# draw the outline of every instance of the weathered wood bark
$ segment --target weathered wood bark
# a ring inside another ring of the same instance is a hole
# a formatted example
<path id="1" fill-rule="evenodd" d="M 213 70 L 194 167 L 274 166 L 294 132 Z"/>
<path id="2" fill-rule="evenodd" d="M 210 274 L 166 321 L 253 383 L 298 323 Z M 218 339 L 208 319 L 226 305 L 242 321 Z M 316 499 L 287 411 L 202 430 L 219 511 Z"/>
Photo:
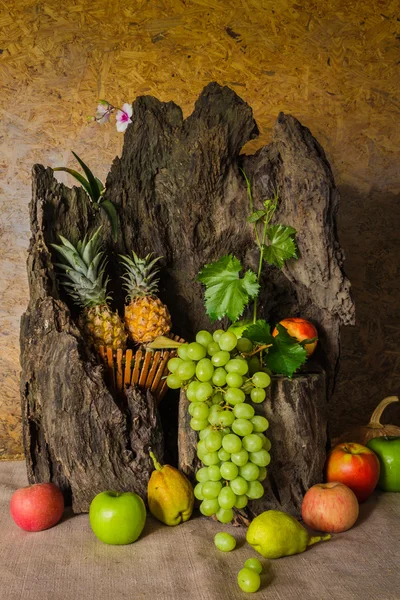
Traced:
<path id="1" fill-rule="evenodd" d="M 335 216 L 338 206 L 338 194 L 328 162 L 318 142 L 294 117 L 279 114 L 271 143 L 253 156 L 240 156 L 241 148 L 259 133 L 250 107 L 228 88 L 212 83 L 204 89 L 191 116 L 184 120 L 181 109 L 173 103 L 163 103 L 152 97 L 139 97 L 133 104 L 132 124 L 127 129 L 121 158 L 116 158 L 106 181 L 106 197 L 114 202 L 119 212 L 119 241 L 114 245 L 107 221 L 88 206 L 83 190 L 66 188 L 55 181 L 50 170 L 37 165 L 33 171 L 32 236 L 28 262 L 31 299 L 21 328 L 22 397 L 25 442 L 30 480 L 50 477 L 72 490 L 77 511 L 86 507 L 90 494 L 77 488 L 92 485 L 92 490 L 113 484 L 142 490 L 151 465 L 139 452 L 149 443 L 160 443 L 160 429 L 152 406 L 143 404 L 143 439 L 134 447 L 133 397 L 116 403 L 104 385 L 100 370 L 74 323 L 77 311 L 57 287 L 51 259 L 51 245 L 60 233 L 74 241 L 103 222 L 115 308 L 122 310 L 124 300 L 118 254 L 135 251 L 142 255 L 152 251 L 164 256 L 160 295 L 171 310 L 175 333 L 189 340 L 198 329 L 211 327 L 204 310 L 202 288 L 194 279 L 203 265 L 227 253 L 235 254 L 246 267 L 256 268 L 258 259 L 251 226 L 245 224 L 249 212 L 247 192 L 239 167 L 243 166 L 252 181 L 256 205 L 279 188 L 280 206 L 276 221 L 296 227 L 300 259 L 288 263 L 282 271 L 265 266 L 259 303 L 261 316 L 274 323 L 285 315 L 301 315 L 315 322 L 321 337 L 315 360 L 326 369 L 326 399 L 331 395 L 340 351 L 340 326 L 354 321 L 354 308 L 348 282 L 342 270 L 343 255 L 336 239 Z M 296 384 L 286 386 L 283 405 L 307 414 L 314 401 L 315 411 L 322 410 L 318 387 L 311 376 L 306 405 L 299 390 L 291 399 L 288 390 L 296 390 Z M 283 481 L 277 483 L 282 506 L 288 506 Z M 294 507 L 299 495 L 293 492 L 290 499 Z M 322 413 L 314 424 L 325 423 Z M 292 434 L 301 437 L 301 429 Z"/>
<path id="2" fill-rule="evenodd" d="M 259 405 L 253 405 L 257 414 L 264 416 L 268 419 L 270 426 L 266 433 L 271 442 L 271 464 L 267 467 L 268 477 L 263 483 L 265 494 L 261 499 L 250 502 L 245 510 L 237 511 L 237 523 L 246 523 L 256 515 L 266 510 L 273 509 L 285 511 L 295 516 L 300 516 L 302 500 L 306 491 L 316 483 L 321 482 L 327 441 L 327 411 L 325 377 L 324 372 L 293 376 L 292 380 L 281 377 L 274 377 L 265 401 Z M 198 434 L 190 428 L 190 416 L 187 409 L 189 403 L 183 391 L 180 398 L 179 417 L 179 451 L 180 467 L 195 484 L 195 473 L 200 465 L 196 452 Z"/>
<path id="3" fill-rule="evenodd" d="M 28 270 L 31 297 L 28 309 L 21 321 L 21 391 L 25 449 L 29 482 L 53 481 L 62 488 L 67 500 L 71 500 L 74 512 L 86 512 L 95 494 L 108 489 L 137 491 L 145 500 L 148 480 L 153 467 L 148 452 L 150 445 L 161 459 L 163 453 L 163 437 L 153 397 L 150 393 L 146 395 L 131 387 L 124 398 L 115 399 L 105 385 L 102 367 L 87 348 L 66 304 L 58 298 L 49 246 L 56 238 L 56 232 L 61 231 L 73 239 L 82 235 L 88 224 L 89 213 L 85 211 L 86 203 L 80 192 L 70 191 L 57 184 L 49 171 L 36 167 L 34 171 L 33 201 L 31 205 L 32 238 L 29 251 Z"/>

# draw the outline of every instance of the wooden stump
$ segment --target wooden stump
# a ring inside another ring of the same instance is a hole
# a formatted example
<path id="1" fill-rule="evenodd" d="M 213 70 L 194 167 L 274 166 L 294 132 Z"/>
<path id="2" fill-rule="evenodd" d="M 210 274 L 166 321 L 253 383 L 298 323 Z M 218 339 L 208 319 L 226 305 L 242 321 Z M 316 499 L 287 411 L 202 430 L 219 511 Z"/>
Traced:
<path id="1" fill-rule="evenodd" d="M 237 522 L 244 522 L 266 510 L 273 509 L 285 511 L 295 516 L 300 516 L 302 499 L 306 491 L 314 484 L 322 481 L 324 464 L 326 456 L 327 434 L 327 409 L 325 376 L 324 372 L 297 375 L 292 380 L 282 377 L 273 377 L 265 402 L 253 406 L 258 414 L 264 416 L 269 420 L 270 426 L 266 433 L 272 444 L 271 451 L 271 464 L 267 467 L 268 477 L 263 483 L 265 494 L 260 500 L 250 501 L 246 510 L 238 511 Z M 199 435 L 190 428 L 190 416 L 187 410 L 189 403 L 184 392 L 180 394 L 179 417 L 179 467 L 195 484 L 195 473 L 201 464 L 195 453 Z"/>
<path id="2" fill-rule="evenodd" d="M 163 257 L 160 297 L 170 307 L 174 333 L 190 341 L 197 330 L 221 327 L 221 323 L 211 326 L 203 308 L 203 291 L 195 278 L 203 265 L 231 252 L 240 259 L 244 267 L 256 270 L 258 258 L 251 225 L 245 223 L 249 212 L 247 190 L 239 168 L 243 166 L 252 183 L 255 209 L 278 188 L 280 201 L 275 221 L 295 228 L 300 260 L 288 262 L 282 271 L 265 265 L 259 299 L 260 316 L 274 323 L 287 315 L 306 317 L 317 324 L 320 340 L 315 360 L 326 370 L 325 397 L 320 391 L 324 378 L 277 383 L 277 390 L 265 410 L 272 410 L 271 434 L 275 447 L 280 447 L 272 428 L 287 436 L 283 423 L 297 410 L 295 435 L 300 449 L 308 413 L 316 411 L 311 427 L 321 426 L 320 437 L 315 437 L 321 453 L 325 446 L 325 400 L 330 398 L 338 365 L 340 345 L 340 326 L 354 322 L 354 307 L 350 293 L 350 285 L 343 272 L 343 254 L 337 240 L 335 222 L 339 196 L 325 154 L 308 129 L 291 116 L 280 113 L 275 124 L 271 143 L 252 156 L 240 156 L 242 147 L 259 133 L 250 107 L 230 89 L 211 82 L 196 101 L 194 112 L 184 121 L 180 107 L 146 96 L 135 99 L 131 124 L 126 131 L 122 156 L 114 160 L 106 182 L 105 198 L 115 203 L 119 216 L 118 242 L 114 243 L 106 218 L 91 206 L 82 188 L 69 189 L 55 180 L 52 171 L 37 164 L 33 170 L 33 196 L 30 211 L 32 237 L 28 255 L 29 305 L 21 323 L 21 394 L 25 450 L 30 481 L 54 480 L 71 496 L 75 511 L 86 510 L 93 494 L 106 488 L 134 489 L 143 495 L 152 466 L 146 454 L 151 443 L 161 458 L 162 434 L 152 398 L 132 388 L 126 396 L 116 398 L 107 387 L 102 370 L 76 325 L 77 310 L 57 284 L 53 262 L 57 262 L 51 244 L 59 242 L 59 233 L 75 242 L 102 224 L 108 258 L 108 273 L 114 300 L 112 307 L 122 313 L 124 301 L 119 255 L 134 251 L 142 257 L 152 251 Z M 294 440 L 285 438 L 271 468 L 272 477 L 280 464 L 282 479 L 266 493 L 269 499 L 296 512 L 300 494 L 315 477 L 321 454 L 314 461 L 307 455 L 312 475 L 306 478 L 306 460 L 291 464 Z M 319 391 L 313 402 L 306 402 L 315 386 Z M 287 443 L 290 456 L 282 449 Z M 185 443 L 190 445 L 190 432 Z"/>

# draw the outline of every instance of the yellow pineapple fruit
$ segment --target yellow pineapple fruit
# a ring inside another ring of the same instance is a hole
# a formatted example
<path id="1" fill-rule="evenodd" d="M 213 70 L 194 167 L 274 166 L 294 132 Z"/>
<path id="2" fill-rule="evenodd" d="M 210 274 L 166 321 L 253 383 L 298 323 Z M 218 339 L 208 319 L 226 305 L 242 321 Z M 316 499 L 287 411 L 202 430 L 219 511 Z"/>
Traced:
<path id="1" fill-rule="evenodd" d="M 171 328 L 171 318 L 168 309 L 157 296 L 159 280 L 156 276 L 159 270 L 156 266 L 161 257 L 152 258 L 153 254 L 149 254 L 144 258 L 139 258 L 133 250 L 131 256 L 121 256 L 125 268 L 124 281 L 124 286 L 128 293 L 126 299 L 130 302 L 125 307 L 125 324 L 132 341 L 139 344 L 151 342 L 159 336 L 168 334 Z"/>
<path id="2" fill-rule="evenodd" d="M 87 240 L 87 235 L 75 246 L 61 235 L 61 245 L 52 244 L 54 248 L 63 258 L 64 262 L 55 264 L 59 269 L 63 271 L 62 284 L 77 305 L 84 308 L 79 318 L 79 325 L 88 341 L 98 350 L 100 346 L 110 347 L 114 350 L 126 347 L 127 336 L 124 325 L 117 312 L 113 312 L 108 304 L 110 298 L 107 292 L 108 277 L 104 280 L 106 262 L 104 258 L 104 253 L 101 249 L 100 228 Z"/>

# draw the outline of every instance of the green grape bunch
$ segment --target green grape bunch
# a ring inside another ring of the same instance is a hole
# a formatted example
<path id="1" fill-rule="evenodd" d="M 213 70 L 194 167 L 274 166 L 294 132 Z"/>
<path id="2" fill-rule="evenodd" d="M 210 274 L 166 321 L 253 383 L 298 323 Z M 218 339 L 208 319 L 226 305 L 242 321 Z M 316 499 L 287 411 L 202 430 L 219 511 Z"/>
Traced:
<path id="1" fill-rule="evenodd" d="M 230 523 L 234 516 L 234 509 L 245 508 L 249 500 L 260 499 L 264 493 L 262 482 L 267 478 L 271 444 L 265 433 L 270 425 L 265 417 L 256 414 L 253 405 L 263 402 L 271 379 L 268 373 L 261 370 L 260 361 L 252 354 L 254 347 L 253 341 L 244 337 L 238 339 L 233 332 L 219 329 L 212 334 L 204 330 L 198 332 L 194 342 L 180 345 L 176 356 L 168 361 L 169 373 L 166 384 L 172 389 L 184 389 L 189 402 L 190 426 L 198 435 L 197 456 L 202 464 L 196 474 L 197 484 L 194 489 L 195 497 L 201 502 L 200 510 L 204 516 L 215 516 L 222 523 Z"/>

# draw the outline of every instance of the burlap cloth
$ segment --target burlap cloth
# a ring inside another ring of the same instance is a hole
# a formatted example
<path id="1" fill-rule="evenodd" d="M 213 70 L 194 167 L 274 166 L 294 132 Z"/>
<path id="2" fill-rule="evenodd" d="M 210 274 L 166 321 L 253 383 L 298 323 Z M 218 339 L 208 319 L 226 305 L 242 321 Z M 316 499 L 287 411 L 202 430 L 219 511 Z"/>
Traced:
<path id="1" fill-rule="evenodd" d="M 60 524 L 49 530 L 37 533 L 25 533 L 16 526 L 9 515 L 9 500 L 14 490 L 26 485 L 25 462 L 0 462 L 0 600 L 181 600 L 242 599 L 247 598 L 276 600 L 400 600 L 400 494 L 378 494 L 362 505 L 360 521 L 352 530 L 334 537 L 331 541 L 312 547 L 302 554 L 273 561 L 261 560 L 265 565 L 260 592 L 250 596 L 240 591 L 237 585 L 237 574 L 246 559 L 257 554 L 244 540 L 245 530 L 219 524 L 209 519 L 196 517 L 184 524 L 171 528 L 149 518 L 141 538 L 130 546 L 108 546 L 97 540 L 91 532 L 87 515 L 74 516 L 68 512 Z M 220 530 L 229 531 L 238 539 L 238 546 L 233 552 L 225 554 L 217 550 L 213 543 L 213 535 Z"/>

